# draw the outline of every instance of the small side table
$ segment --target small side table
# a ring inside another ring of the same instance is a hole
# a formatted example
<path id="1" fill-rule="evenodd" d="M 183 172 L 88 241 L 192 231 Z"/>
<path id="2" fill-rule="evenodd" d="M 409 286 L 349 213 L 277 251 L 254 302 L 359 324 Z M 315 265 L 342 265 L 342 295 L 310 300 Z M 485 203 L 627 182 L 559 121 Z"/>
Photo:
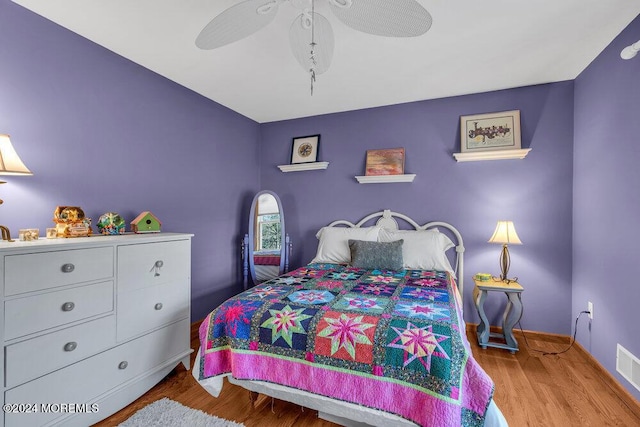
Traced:
<path id="1" fill-rule="evenodd" d="M 474 299 L 481 321 L 477 328 L 478 343 L 484 350 L 488 347 L 495 347 L 510 350 L 512 354 L 519 350 L 518 344 L 513 334 L 513 328 L 520 319 L 522 313 L 523 307 L 521 299 L 521 294 L 524 289 L 518 282 L 512 281 L 509 282 L 492 279 L 488 281 L 479 281 L 474 278 L 475 285 L 474 292 Z M 489 291 L 495 291 L 504 292 L 508 300 L 503 317 L 502 334 L 490 332 L 490 326 L 486 315 L 484 311 L 484 303 Z M 500 341 L 491 341 L 492 338 L 498 338 Z"/>

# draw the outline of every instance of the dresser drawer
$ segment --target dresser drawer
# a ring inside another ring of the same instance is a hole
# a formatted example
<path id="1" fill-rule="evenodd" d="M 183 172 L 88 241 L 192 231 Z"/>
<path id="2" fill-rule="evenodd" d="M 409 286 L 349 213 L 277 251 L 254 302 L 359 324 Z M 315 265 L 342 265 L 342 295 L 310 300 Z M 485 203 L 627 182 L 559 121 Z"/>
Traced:
<path id="1" fill-rule="evenodd" d="M 190 287 L 187 279 L 156 286 L 153 286 L 128 292 L 119 292 L 117 299 L 117 314 L 118 318 L 117 331 L 117 340 L 121 341 L 162 326 L 168 323 L 190 316 Z"/>
<path id="2" fill-rule="evenodd" d="M 113 277 L 114 271 L 114 251 L 112 247 L 94 248 L 50 252 L 10 255 L 5 257 L 5 296 L 9 296 L 34 291 L 97 280 L 101 280 Z"/>
<path id="3" fill-rule="evenodd" d="M 14 299 L 5 300 L 5 340 L 8 340 L 33 333 L 112 311 L 114 302 L 114 288 L 113 281 L 106 281 L 101 283 Z"/>
<path id="4" fill-rule="evenodd" d="M 169 282 L 182 281 L 190 276 L 190 254 L 191 248 L 190 239 L 177 241 L 123 246 L 118 247 L 118 291 L 129 291 Z"/>
<path id="5" fill-rule="evenodd" d="M 5 380 L 7 389 L 46 374 L 98 353 L 115 345 L 116 325 L 115 315 L 111 315 L 79 325 L 11 345 L 6 347 L 6 365 L 14 368 L 6 370 Z"/>
<path id="6" fill-rule="evenodd" d="M 190 351 L 189 332 L 190 322 L 186 319 L 154 332 L 42 377 L 5 392 L 5 403 L 69 403 L 80 404 L 88 402 L 135 377 L 160 366 L 165 362 Z M 34 414 L 5 414 L 5 425 L 25 427 L 42 425 L 66 414 L 60 414 L 39 412 Z"/>

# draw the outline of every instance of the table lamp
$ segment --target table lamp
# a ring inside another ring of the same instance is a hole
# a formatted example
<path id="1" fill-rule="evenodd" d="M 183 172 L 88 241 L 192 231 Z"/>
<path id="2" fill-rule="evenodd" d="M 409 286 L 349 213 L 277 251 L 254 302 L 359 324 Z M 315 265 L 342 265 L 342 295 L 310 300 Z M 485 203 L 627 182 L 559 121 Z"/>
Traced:
<path id="1" fill-rule="evenodd" d="M 501 280 L 509 282 L 508 276 L 508 272 L 510 265 L 510 257 L 508 248 L 508 244 L 522 244 L 516 232 L 514 225 L 512 221 L 498 221 L 496 228 L 492 236 L 488 242 L 491 243 L 503 244 L 503 246 L 500 257 L 501 275 Z"/>
<path id="2" fill-rule="evenodd" d="M 32 175 L 32 173 L 24 164 L 16 152 L 12 145 L 9 135 L 4 134 L 0 134 L 0 175 Z M 8 227 L 0 225 L 0 229 L 2 234 L 2 240 L 12 241 Z M 0 181 L 0 184 L 4 184 L 4 181 Z M 4 203 L 0 198 L 0 204 Z"/>

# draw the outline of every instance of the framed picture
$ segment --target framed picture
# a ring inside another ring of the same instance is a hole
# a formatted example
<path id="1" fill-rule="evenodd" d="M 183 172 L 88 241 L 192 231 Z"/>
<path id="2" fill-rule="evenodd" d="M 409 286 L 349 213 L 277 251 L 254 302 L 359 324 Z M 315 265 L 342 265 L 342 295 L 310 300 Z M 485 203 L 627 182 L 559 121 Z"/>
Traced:
<path id="1" fill-rule="evenodd" d="M 520 116 L 520 110 L 508 111 L 484 114 L 465 116 L 461 116 L 460 127 L 461 125 L 461 152 L 493 151 L 498 150 L 521 149 Z"/>
<path id="2" fill-rule="evenodd" d="M 293 138 L 291 158 L 291 164 L 318 162 L 318 154 L 320 139 L 320 135 L 310 135 L 312 136 L 297 137 Z"/>
<path id="3" fill-rule="evenodd" d="M 394 148 L 392 149 L 387 149 L 367 150 L 365 176 L 396 175 L 404 174 L 404 170 L 405 148 Z"/>

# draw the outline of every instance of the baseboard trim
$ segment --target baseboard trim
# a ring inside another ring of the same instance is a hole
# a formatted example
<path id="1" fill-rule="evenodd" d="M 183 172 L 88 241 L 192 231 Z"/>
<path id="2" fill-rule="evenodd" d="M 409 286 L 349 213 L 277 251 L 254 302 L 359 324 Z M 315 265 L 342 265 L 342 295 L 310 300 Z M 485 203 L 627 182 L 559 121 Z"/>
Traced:
<path id="1" fill-rule="evenodd" d="M 577 340 L 574 344 L 574 346 L 581 354 L 585 360 L 596 372 L 602 380 L 639 419 L 640 417 L 640 402 L 624 387 L 620 383 L 609 371 L 604 368 L 596 358 L 583 347 Z"/>
<path id="2" fill-rule="evenodd" d="M 558 334 L 538 332 L 539 331 L 526 330 L 514 329 L 513 331 L 514 335 L 522 335 L 522 332 L 526 333 L 527 336 L 536 338 L 537 339 L 555 343 L 564 344 L 569 344 L 571 340 L 569 336 Z M 467 333 L 475 334 L 478 324 L 466 323 L 466 329 Z M 502 333 L 502 328 L 497 326 L 490 326 L 490 332 L 495 333 Z"/>
<path id="3" fill-rule="evenodd" d="M 640 419 L 640 403 L 621 383 L 608 371 L 601 365 L 595 357 L 576 341 L 573 346 L 601 379 L 612 391 L 629 409 L 636 416 Z M 527 336 L 553 343 L 564 343 L 568 344 L 572 341 L 570 336 L 526 330 L 524 332 Z M 466 332 L 475 336 L 477 324 L 466 323 Z M 492 326 L 490 328 L 491 332 L 502 333 L 502 327 Z M 518 330 L 514 330 L 514 334 L 518 335 L 522 335 L 522 331 Z"/>

